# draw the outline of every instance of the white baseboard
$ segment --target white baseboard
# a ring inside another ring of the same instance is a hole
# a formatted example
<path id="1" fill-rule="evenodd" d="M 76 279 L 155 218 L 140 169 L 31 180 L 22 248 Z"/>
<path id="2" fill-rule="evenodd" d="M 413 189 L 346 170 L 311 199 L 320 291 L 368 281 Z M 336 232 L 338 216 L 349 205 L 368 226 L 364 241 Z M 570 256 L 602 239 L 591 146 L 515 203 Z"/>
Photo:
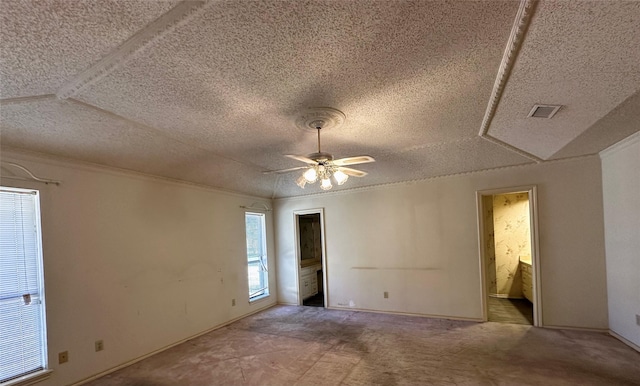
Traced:
<path id="1" fill-rule="evenodd" d="M 215 326 L 211 328 L 186 338 L 151 352 L 104 371 L 79 381 L 70 385 L 73 386 L 77 386 L 82 385 L 91 381 L 97 379 L 131 365 L 143 360 L 149 357 L 162 352 L 185 342 L 191 340 L 208 333 L 226 326 L 234 322 L 242 319 L 254 314 L 275 306 L 279 304 L 275 303 L 252 311 L 246 314 Z"/>
<path id="2" fill-rule="evenodd" d="M 611 330 L 609 330 L 608 333 L 615 338 L 637 351 L 640 352 L 640 346 L 632 342 L 618 334 Z"/>
<path id="3" fill-rule="evenodd" d="M 280 305 L 297 306 L 300 304 L 288 302 L 279 302 L 276 304 Z"/>
<path id="4" fill-rule="evenodd" d="M 609 331 L 608 329 L 592 328 L 581 327 L 567 326 L 559 326 L 547 325 L 543 325 L 542 328 L 554 329 L 563 330 L 586 331 L 587 332 L 608 333 Z"/>
<path id="5" fill-rule="evenodd" d="M 399 315 L 421 317 L 440 319 L 458 320 L 463 321 L 479 322 L 483 322 L 482 318 L 475 318 L 461 317 L 429 314 L 413 313 L 404 312 L 386 311 L 368 309 L 334 306 L 327 307 L 327 309 L 346 311 L 350 311 L 365 312 L 385 314 Z"/>

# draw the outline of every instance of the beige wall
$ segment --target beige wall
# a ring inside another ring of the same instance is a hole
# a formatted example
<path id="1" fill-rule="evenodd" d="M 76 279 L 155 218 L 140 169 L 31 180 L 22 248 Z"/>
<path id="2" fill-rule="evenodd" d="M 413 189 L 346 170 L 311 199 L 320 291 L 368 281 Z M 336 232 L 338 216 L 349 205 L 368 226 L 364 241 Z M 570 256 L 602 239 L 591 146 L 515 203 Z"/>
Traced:
<path id="1" fill-rule="evenodd" d="M 496 290 L 495 294 L 512 298 L 522 298 L 522 280 L 519 268 L 520 256 L 527 256 L 531 260 L 529 200 L 527 192 L 493 195 L 493 226 L 495 250 L 495 264 Z"/>
<path id="2" fill-rule="evenodd" d="M 247 293 L 243 210 L 238 207 L 260 201 L 270 206 L 270 200 L 231 194 L 134 174 L 17 153 L 2 152 L 2 160 L 17 161 L 39 175 L 64 181 L 60 187 L 3 180 L 4 185 L 36 188 L 41 191 L 49 353 L 53 377 L 42 385 L 69 384 L 275 303 L 275 295 L 251 305 L 246 301 Z M 599 157 L 588 158 L 512 168 L 346 192 L 277 200 L 275 216 L 267 215 L 270 262 L 278 274 L 277 296 L 282 303 L 297 303 L 296 267 L 294 249 L 294 210 L 325 207 L 329 306 L 347 308 L 350 300 L 355 308 L 478 319 L 482 318 L 475 191 L 533 184 L 538 186 L 543 321 L 544 325 L 595 328 L 608 328 L 602 204 L 602 180 Z M 57 353 L 68 349 L 71 361 L 58 366 Z M 95 354 L 93 344 L 96 339 L 104 339 L 105 350 Z M 619 313 L 628 316 L 634 312 L 629 304 Z M 623 249 L 621 256 L 628 260 L 633 249 Z M 272 294 L 276 294 L 275 277 L 271 276 Z M 276 234 L 277 262 L 272 239 Z M 624 291 L 632 291 L 635 278 Z M 231 307 L 231 298 L 237 298 L 237 306 Z M 383 299 L 383 291 L 389 291 L 389 299 Z"/>
<path id="3" fill-rule="evenodd" d="M 67 385 L 227 322 L 275 302 L 275 276 L 271 276 L 272 297 L 252 304 L 248 304 L 244 211 L 238 206 L 261 202 L 271 206 L 270 200 L 224 193 L 195 186 L 106 169 L 13 153 L 2 152 L 2 161 L 16 161 L 32 170 L 37 175 L 63 181 L 61 186 L 25 183 L 2 179 L 4 185 L 35 188 L 41 190 L 41 199 L 49 362 L 54 372 L 50 380 L 38 385 Z M 272 215 L 267 213 L 269 265 L 274 266 Z M 57 365 L 57 352 L 69 351 L 69 363 Z M 105 351 L 93 352 L 96 339 L 104 339 Z M 231 298 L 237 299 L 237 306 L 231 307 Z"/>
<path id="4" fill-rule="evenodd" d="M 550 326 L 565 326 L 606 329 L 608 325 L 600 159 L 593 157 L 468 174 L 375 188 L 276 200 L 276 238 L 279 302 L 296 304 L 297 298 L 293 211 L 321 207 L 325 209 L 326 248 L 329 306 L 349 308 L 349 302 L 353 301 L 353 308 L 477 319 L 482 319 L 476 199 L 476 191 L 536 184 L 538 188 L 538 206 L 543 324 Z M 383 299 L 383 291 L 389 291 L 389 299 Z"/>
<path id="5" fill-rule="evenodd" d="M 602 168 L 606 249 L 607 279 L 610 329 L 627 340 L 640 347 L 640 326 L 635 322 L 640 312 L 640 132 L 630 137 L 602 153 Z"/>

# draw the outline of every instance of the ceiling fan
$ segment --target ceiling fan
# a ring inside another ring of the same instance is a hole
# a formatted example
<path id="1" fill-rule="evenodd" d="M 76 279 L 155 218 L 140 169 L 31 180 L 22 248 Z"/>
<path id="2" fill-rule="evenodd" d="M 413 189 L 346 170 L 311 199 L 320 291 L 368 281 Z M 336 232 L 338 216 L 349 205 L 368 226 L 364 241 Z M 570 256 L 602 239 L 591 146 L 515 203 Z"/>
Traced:
<path id="1" fill-rule="evenodd" d="M 307 183 L 313 183 L 319 180 L 321 181 L 320 188 L 327 191 L 333 187 L 331 180 L 331 176 L 338 185 L 344 184 L 347 180 L 349 176 L 358 177 L 363 177 L 368 174 L 363 171 L 347 167 L 346 166 L 366 163 L 375 162 L 375 158 L 365 155 L 335 159 L 331 153 L 322 152 L 321 147 L 320 133 L 322 129 L 328 126 L 332 128 L 341 124 L 344 120 L 344 114 L 337 110 L 329 108 L 315 108 L 310 110 L 298 120 L 298 125 L 306 129 L 313 129 L 317 131 L 318 151 L 305 156 L 301 155 L 284 155 L 308 165 L 297 167 L 273 171 L 264 172 L 265 174 L 278 173 L 285 173 L 297 170 L 306 169 L 303 173 L 296 181 L 297 185 L 304 188 Z"/>

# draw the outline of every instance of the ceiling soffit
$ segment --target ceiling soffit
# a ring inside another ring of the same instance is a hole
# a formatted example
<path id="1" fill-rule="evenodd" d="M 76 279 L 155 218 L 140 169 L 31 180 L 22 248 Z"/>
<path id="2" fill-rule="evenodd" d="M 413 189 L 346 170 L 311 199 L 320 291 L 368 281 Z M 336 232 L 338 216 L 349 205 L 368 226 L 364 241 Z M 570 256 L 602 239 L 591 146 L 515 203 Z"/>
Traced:
<path id="1" fill-rule="evenodd" d="M 473 136 L 484 111 L 484 99 L 489 90 L 517 4 L 506 2 L 491 4 L 443 2 L 405 5 L 372 3 L 365 10 L 358 3 L 338 2 L 308 4 L 283 2 L 245 3 L 240 2 L 212 5 L 164 38 L 149 45 L 145 51 L 78 95 L 81 100 L 208 147 L 213 150 L 241 154 L 254 164 L 262 164 L 260 154 L 292 148 L 307 135 L 294 128 L 293 119 L 300 110 L 312 106 L 334 106 L 347 113 L 347 121 L 339 132 L 331 133 L 338 142 L 359 143 L 370 148 L 402 148 L 419 143 L 437 142 Z M 480 27 L 470 28 L 473 19 Z M 399 26 L 403 27 L 396 33 L 388 34 Z"/>

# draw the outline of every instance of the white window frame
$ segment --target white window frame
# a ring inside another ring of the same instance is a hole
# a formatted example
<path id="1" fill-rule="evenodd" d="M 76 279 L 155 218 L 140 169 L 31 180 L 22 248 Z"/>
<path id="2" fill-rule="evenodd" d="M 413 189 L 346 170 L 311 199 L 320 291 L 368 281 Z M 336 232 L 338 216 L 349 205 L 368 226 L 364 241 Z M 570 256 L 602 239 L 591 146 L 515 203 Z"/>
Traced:
<path id="1" fill-rule="evenodd" d="M 0 380 L 0 386 L 25 386 L 48 379 L 52 371 L 48 367 L 47 340 L 46 311 L 44 277 L 42 243 L 41 215 L 40 210 L 40 195 L 38 190 L 0 186 L 0 190 L 5 193 L 24 194 L 29 194 L 34 196 L 33 205 L 34 203 L 35 231 L 35 252 L 38 286 L 37 300 L 40 308 L 39 319 L 39 332 L 41 345 L 40 350 L 40 358 L 41 368 L 34 371 L 28 371 L 25 373 L 13 375 L 3 381 Z"/>
<path id="2" fill-rule="evenodd" d="M 268 259 L 267 242 L 266 215 L 263 213 L 249 212 L 245 212 L 245 246 L 248 235 L 246 225 L 247 216 L 256 216 L 260 217 L 262 230 L 261 233 L 262 237 L 261 244 L 262 255 L 258 257 L 253 257 L 254 262 L 252 261 L 252 256 L 249 256 L 249 249 L 247 245 L 246 255 L 247 259 L 247 275 L 248 297 L 250 303 L 270 296 L 269 289 Z M 263 287 L 257 292 L 252 293 L 250 275 L 251 265 L 257 263 L 258 264 L 259 275 L 264 275 L 261 279 L 263 282 Z"/>

